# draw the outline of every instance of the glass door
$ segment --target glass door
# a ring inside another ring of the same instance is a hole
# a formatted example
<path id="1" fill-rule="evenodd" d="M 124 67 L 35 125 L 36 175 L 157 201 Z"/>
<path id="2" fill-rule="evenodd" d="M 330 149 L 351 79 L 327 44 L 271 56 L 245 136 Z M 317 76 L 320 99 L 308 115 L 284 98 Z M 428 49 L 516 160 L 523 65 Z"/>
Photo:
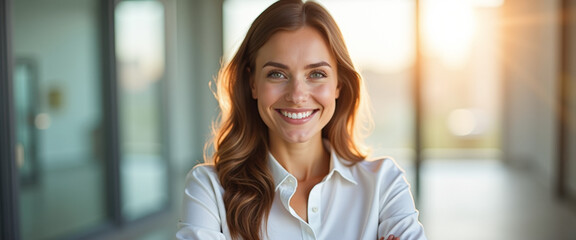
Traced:
<path id="1" fill-rule="evenodd" d="M 17 132 L 17 155 L 18 169 L 21 180 L 19 199 L 20 211 L 20 226 L 22 239 L 62 239 L 91 230 L 107 221 L 108 216 L 106 200 L 102 124 L 103 119 L 102 92 L 101 42 L 100 21 L 100 0 L 58 0 L 46 1 L 14 0 L 12 16 L 14 69 L 14 92 Z"/>

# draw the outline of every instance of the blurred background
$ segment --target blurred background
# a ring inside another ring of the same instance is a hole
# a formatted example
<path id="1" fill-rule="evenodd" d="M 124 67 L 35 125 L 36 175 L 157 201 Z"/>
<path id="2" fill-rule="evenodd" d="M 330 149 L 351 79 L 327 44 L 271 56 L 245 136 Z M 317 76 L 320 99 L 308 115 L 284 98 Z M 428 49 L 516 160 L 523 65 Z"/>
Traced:
<path id="1" fill-rule="evenodd" d="M 1 98 L 2 167 L 0 239 L 141 239 L 145 240 L 172 239 L 176 230 L 186 173 L 196 164 L 202 162 L 203 147 L 218 109 L 209 86 L 219 68 L 234 52 L 254 18 L 274 1 L 267 0 L 0 0 L 2 18 L 0 22 Z M 353 59 L 363 76 L 370 95 L 376 127 L 368 142 L 372 147 L 374 156 L 391 155 L 406 171 L 429 239 L 574 240 L 576 235 L 576 0 L 319 0 L 333 15 L 341 28 Z"/>

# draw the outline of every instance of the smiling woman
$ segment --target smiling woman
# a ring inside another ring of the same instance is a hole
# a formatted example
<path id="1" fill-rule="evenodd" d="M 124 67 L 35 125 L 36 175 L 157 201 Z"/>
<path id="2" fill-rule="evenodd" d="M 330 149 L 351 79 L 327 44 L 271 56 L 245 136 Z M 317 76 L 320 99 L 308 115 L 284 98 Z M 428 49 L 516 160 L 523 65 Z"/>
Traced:
<path id="1" fill-rule="evenodd" d="M 235 55 L 220 71 L 217 81 L 217 95 L 223 113 L 214 132 L 214 154 L 206 159 L 208 164 L 196 166 L 188 175 L 184 199 L 184 210 L 177 235 L 179 239 L 380 239 L 426 239 L 409 188 L 403 173 L 392 159 L 384 158 L 368 162 L 358 139 L 363 91 L 362 79 L 352 63 L 341 33 L 334 20 L 322 6 L 310 1 L 304 3 L 298 0 L 283 0 L 272 4 L 255 20 Z"/>

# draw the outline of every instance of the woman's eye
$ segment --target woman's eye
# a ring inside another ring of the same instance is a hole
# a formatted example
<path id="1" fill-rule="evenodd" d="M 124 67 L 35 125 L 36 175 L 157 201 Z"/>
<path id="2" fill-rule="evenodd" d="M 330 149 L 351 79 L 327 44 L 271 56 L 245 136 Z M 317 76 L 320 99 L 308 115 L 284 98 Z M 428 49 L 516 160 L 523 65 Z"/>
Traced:
<path id="1" fill-rule="evenodd" d="M 327 75 L 323 72 L 317 71 L 316 72 L 312 72 L 309 77 L 313 79 L 321 78 L 325 78 L 326 76 Z"/>
<path id="2" fill-rule="evenodd" d="M 277 79 L 281 79 L 286 78 L 284 74 L 280 72 L 271 72 L 269 73 L 268 73 L 267 77 L 270 78 Z"/>

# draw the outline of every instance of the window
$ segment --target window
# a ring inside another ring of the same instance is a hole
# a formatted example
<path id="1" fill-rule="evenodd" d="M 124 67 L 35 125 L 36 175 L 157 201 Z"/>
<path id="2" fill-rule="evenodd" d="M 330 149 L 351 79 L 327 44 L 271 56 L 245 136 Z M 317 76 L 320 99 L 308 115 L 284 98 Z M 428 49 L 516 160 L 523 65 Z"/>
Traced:
<path id="1" fill-rule="evenodd" d="M 165 67 L 164 20 L 164 7 L 160 1 L 121 1 L 116 7 L 116 40 L 117 74 L 119 94 L 119 111 L 121 164 L 120 164 L 122 200 L 122 214 L 130 221 L 158 211 L 165 207 L 168 202 L 168 167 L 163 136 L 164 132 L 163 123 L 165 113 L 162 109 L 163 99 L 163 87 Z"/>
<path id="2" fill-rule="evenodd" d="M 98 26 L 100 21 L 98 9 L 99 1 L 94 0 L 78 1 L 57 1 L 43 2 L 22 0 L 13 2 L 12 25 L 13 33 L 12 40 L 15 63 L 13 73 L 17 139 L 16 140 L 17 165 L 21 178 L 19 201 L 20 205 L 21 235 L 22 239 L 47 239 L 58 238 L 86 231 L 102 224 L 108 219 L 106 204 L 105 169 L 103 130 L 102 79 L 101 68 L 102 52 Z"/>

